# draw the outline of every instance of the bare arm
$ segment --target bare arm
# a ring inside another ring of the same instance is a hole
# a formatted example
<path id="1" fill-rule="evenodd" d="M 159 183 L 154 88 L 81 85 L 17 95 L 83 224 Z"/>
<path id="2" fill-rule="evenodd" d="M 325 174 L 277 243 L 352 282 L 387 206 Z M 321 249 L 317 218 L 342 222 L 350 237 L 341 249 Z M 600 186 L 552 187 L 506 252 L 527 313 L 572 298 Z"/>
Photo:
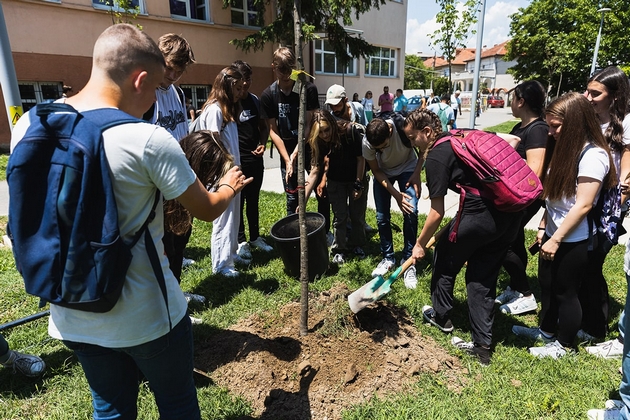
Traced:
<path id="1" fill-rule="evenodd" d="M 234 196 L 243 189 L 243 187 L 253 181 L 253 177 L 246 180 L 239 167 L 233 167 L 228 172 L 219 182 L 219 189 L 215 192 L 208 192 L 199 179 L 192 183 L 183 194 L 176 198 L 190 213 L 194 217 L 208 222 L 212 221 L 222 214 Z"/>
<path id="2" fill-rule="evenodd" d="M 251 152 L 256 156 L 261 156 L 264 152 L 266 148 L 266 144 L 269 137 L 269 129 L 267 121 L 264 119 L 260 118 L 258 125 L 260 136 L 257 148 Z"/>
<path id="3" fill-rule="evenodd" d="M 541 247 L 541 258 L 553 260 L 556 252 L 562 240 L 574 230 L 582 221 L 587 215 L 591 209 L 601 183 L 601 181 L 588 177 L 578 177 L 578 182 L 576 196 L 576 204 L 568 212 L 564 220 L 549 240 Z"/>
<path id="4" fill-rule="evenodd" d="M 630 191 L 628 187 L 628 183 L 630 179 L 627 178 L 630 176 L 630 146 L 625 146 L 622 153 L 619 178 L 620 180 L 622 192 L 622 204 L 626 202 L 630 197 Z"/>
<path id="5" fill-rule="evenodd" d="M 410 179 L 406 182 L 406 187 L 412 185 L 415 191 L 417 199 L 421 197 L 420 196 L 422 189 L 421 173 L 424 162 L 424 157 L 419 155 L 418 160 Z"/>
<path id="6" fill-rule="evenodd" d="M 539 178 L 541 177 L 545 154 L 545 148 L 537 148 L 533 149 L 526 150 L 526 160 L 527 164 L 532 170 Z"/>

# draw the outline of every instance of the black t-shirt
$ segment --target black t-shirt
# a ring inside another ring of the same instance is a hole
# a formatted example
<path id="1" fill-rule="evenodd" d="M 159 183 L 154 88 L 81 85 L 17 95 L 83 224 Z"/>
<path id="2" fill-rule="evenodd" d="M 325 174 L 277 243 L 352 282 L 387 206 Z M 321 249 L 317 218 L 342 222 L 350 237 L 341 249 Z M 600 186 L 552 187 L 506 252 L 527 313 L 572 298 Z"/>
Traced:
<path id="1" fill-rule="evenodd" d="M 348 131 L 340 132 L 340 141 L 339 145 L 331 150 L 328 155 L 329 159 L 329 166 L 327 174 L 328 179 L 339 182 L 355 182 L 357 174 L 357 157 L 362 156 L 362 141 L 364 133 L 362 125 L 349 123 L 352 127 L 349 134 Z"/>
<path id="2" fill-rule="evenodd" d="M 238 119 L 239 150 L 242 164 L 254 163 L 263 159 L 262 155 L 258 156 L 253 155 L 252 151 L 258 147 L 260 139 L 259 123 L 260 119 L 260 100 L 250 92 L 248 97 L 240 101 L 242 107 L 242 111 Z"/>
<path id="3" fill-rule="evenodd" d="M 522 123 L 518 123 L 511 131 L 510 133 L 521 138 L 516 150 L 523 159 L 526 159 L 526 151 L 531 149 L 542 148 L 546 147 L 548 136 L 548 125 L 542 118 L 538 118 L 526 126 L 521 128 Z"/>
<path id="4" fill-rule="evenodd" d="M 455 185 L 468 185 L 477 189 L 480 189 L 480 182 L 473 172 L 456 156 L 449 139 L 431 149 L 427 156 L 425 163 L 425 176 L 430 198 L 445 197 L 449 188 L 456 193 L 460 193 L 459 188 Z M 467 191 L 464 204 L 463 213 L 467 210 L 475 211 L 484 209 L 488 206 L 482 198 Z"/>
<path id="5" fill-rule="evenodd" d="M 294 89 L 289 95 L 285 95 L 279 88 L 276 80 L 274 83 L 264 90 L 261 96 L 261 117 L 267 119 L 275 118 L 277 124 L 280 137 L 284 140 L 287 153 L 291 154 L 297 145 L 299 110 L 299 94 L 295 88 L 298 84 L 294 84 Z M 319 109 L 319 105 L 318 92 L 316 86 L 310 82 L 306 82 L 305 86 L 306 92 L 306 107 L 307 111 Z"/>

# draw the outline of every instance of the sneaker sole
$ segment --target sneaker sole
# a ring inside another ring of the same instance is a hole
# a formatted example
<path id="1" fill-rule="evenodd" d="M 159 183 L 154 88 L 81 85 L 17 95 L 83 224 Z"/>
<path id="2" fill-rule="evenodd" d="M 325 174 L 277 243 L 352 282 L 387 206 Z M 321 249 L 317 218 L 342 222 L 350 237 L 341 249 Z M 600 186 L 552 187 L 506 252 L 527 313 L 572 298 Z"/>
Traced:
<path id="1" fill-rule="evenodd" d="M 441 330 L 441 331 L 445 333 L 449 333 L 453 331 L 454 329 L 454 327 L 446 328 L 441 326 L 435 321 L 431 318 L 427 317 L 423 312 L 423 317 L 425 321 Z"/>
<path id="2" fill-rule="evenodd" d="M 538 308 L 537 306 L 534 308 L 532 308 L 518 309 L 512 312 L 509 307 L 504 308 L 500 306 L 500 311 L 505 314 L 519 315 L 522 314 L 536 311 Z"/>

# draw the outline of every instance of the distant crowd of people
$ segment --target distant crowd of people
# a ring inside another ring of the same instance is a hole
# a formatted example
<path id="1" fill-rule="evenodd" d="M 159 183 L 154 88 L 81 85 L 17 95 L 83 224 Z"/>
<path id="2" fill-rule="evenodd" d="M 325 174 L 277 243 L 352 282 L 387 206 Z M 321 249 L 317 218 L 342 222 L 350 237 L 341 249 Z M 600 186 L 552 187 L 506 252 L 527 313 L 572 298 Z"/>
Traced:
<path id="1" fill-rule="evenodd" d="M 625 211 L 630 163 L 630 120 L 627 116 L 630 93 L 627 76 L 617 67 L 609 67 L 590 77 L 585 94 L 567 93 L 546 106 L 545 90 L 539 82 L 526 81 L 513 88 L 512 114 L 521 120 L 512 130 L 516 151 L 543 183 L 543 195 L 523 212 L 501 212 L 488 199 L 465 193 L 458 217 L 447 223 L 440 235 L 448 189 L 460 194 L 465 186 L 479 187 L 481 182 L 452 149 L 449 136 L 461 111 L 460 91 L 424 100 L 419 108 L 407 113 L 408 101 L 400 88 L 392 95 L 386 85 L 376 103 L 370 90 L 361 101 L 356 93 L 350 101 L 344 86 L 332 85 L 326 91 L 325 109 L 320 109 L 317 88 L 309 81 L 302 87 L 306 94 L 305 160 L 307 164 L 306 198 L 314 192 L 331 238 L 330 260 L 340 266 L 352 258 L 364 258 L 367 239 L 374 229 L 366 223 L 367 196 L 371 177 L 381 258 L 371 276 L 383 275 L 409 258 L 414 262 L 403 274 L 405 287 L 417 288 L 416 261 L 426 257 L 430 238 L 436 239 L 430 288 L 432 304 L 423 306 L 424 320 L 448 334 L 454 330 L 452 319 L 455 279 L 465 264 L 471 341 L 452 336 L 452 344 L 488 365 L 492 358 L 495 304 L 504 313 L 519 315 L 540 309 L 538 326 L 512 328 L 516 335 L 546 344 L 529 348 L 530 354 L 558 359 L 574 350 L 577 343 L 602 341 L 608 333 L 609 295 L 602 268 L 609 249 L 605 233 L 589 216 L 606 192 L 608 205 Z M 95 418 L 134 417 L 137 413 L 138 378 L 143 374 L 154 393 L 161 418 L 201 418 L 193 377 L 193 345 L 191 324 L 202 321 L 188 316 L 188 302 L 206 298 L 180 290 L 182 266 L 195 263 L 183 257 L 195 218 L 214 223 L 210 243 L 213 273 L 232 279 L 259 253 L 273 250 L 260 233 L 259 198 L 264 170 L 262 157 L 269 137 L 279 153 L 288 215 L 297 212 L 297 174 L 299 94 L 290 75 L 298 67 L 293 50 L 282 47 L 274 51 L 271 66 L 276 80 L 258 96 L 251 93 L 252 67 L 239 59 L 216 74 L 209 98 L 198 113 L 176 83 L 196 58 L 184 37 L 166 33 L 156 42 L 132 25 L 118 24 L 103 31 L 94 47 L 92 74 L 86 86 L 76 95 L 59 99 L 81 111 L 113 106 L 142 119 L 105 130 L 103 139 L 113 179 L 122 237 L 128 239 L 142 226 L 158 188 L 166 202 L 149 226 L 166 282 L 166 306 L 147 255 L 135 249 L 123 293 L 112 311 L 92 313 L 51 305 L 49 333 L 74 351 L 82 365 L 92 393 Z M 630 319 L 623 312 L 619 325 L 621 338 L 585 347 L 588 352 L 603 357 L 623 357 L 622 401 L 612 408 L 627 417 L 630 404 L 630 359 L 622 337 Z M 540 294 L 538 303 L 526 273 L 528 254 L 524 227 L 543 206 L 545 210 L 531 252 L 539 248 L 538 275 Z M 31 376 L 39 376 L 46 366 L 41 358 L 12 351 L 0 335 L 0 364 Z M 396 262 L 391 220 L 392 197 L 403 215 L 403 245 Z M 424 176 L 431 209 L 418 235 L 418 205 Z M 12 148 L 22 139 L 30 123 L 26 115 L 13 130 Z M 502 266 L 510 275 L 510 285 L 497 296 L 497 279 Z M 626 254 L 626 275 L 630 282 L 630 245 Z"/>

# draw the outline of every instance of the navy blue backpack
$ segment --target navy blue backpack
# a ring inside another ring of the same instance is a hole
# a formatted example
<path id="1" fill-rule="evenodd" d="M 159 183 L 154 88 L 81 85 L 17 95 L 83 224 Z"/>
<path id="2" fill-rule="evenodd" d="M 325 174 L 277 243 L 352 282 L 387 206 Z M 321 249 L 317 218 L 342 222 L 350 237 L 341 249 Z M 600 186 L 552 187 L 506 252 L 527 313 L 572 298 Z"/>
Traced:
<path id="1" fill-rule="evenodd" d="M 39 104 L 29 111 L 30 126 L 13 151 L 8 161 L 7 178 L 10 195 L 8 233 L 12 241 L 17 268 L 23 277 L 27 293 L 40 297 L 42 307 L 46 302 L 74 309 L 93 312 L 106 312 L 112 309 L 120 296 L 132 257 L 131 249 L 144 233 L 148 254 L 166 301 L 166 289 L 156 250 L 147 227 L 155 215 L 155 209 L 160 200 L 160 191 L 156 191 L 155 202 L 148 218 L 129 244 L 123 241 L 119 233 L 117 208 L 102 139 L 102 131 L 121 124 L 142 121 L 116 109 L 101 109 L 80 113 L 70 106 L 62 103 Z"/>

